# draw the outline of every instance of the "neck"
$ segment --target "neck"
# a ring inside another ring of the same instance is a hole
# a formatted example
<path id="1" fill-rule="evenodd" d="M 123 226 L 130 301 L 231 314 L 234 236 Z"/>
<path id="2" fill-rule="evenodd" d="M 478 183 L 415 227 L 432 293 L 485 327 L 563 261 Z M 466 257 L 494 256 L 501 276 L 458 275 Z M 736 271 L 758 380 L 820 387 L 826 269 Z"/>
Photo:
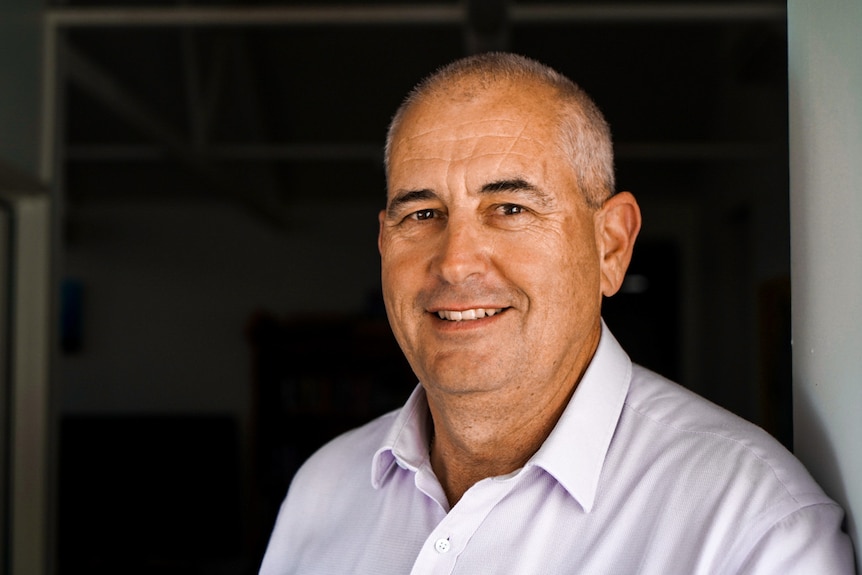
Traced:
<path id="1" fill-rule="evenodd" d="M 471 486 L 482 479 L 509 474 L 522 467 L 541 446 L 556 424 L 574 391 L 575 384 L 560 389 L 552 398 L 544 397 L 539 401 L 522 400 L 514 402 L 509 398 L 502 400 L 494 393 L 474 393 L 456 396 L 428 392 L 428 401 L 434 425 L 431 447 L 431 464 L 447 496 L 450 506 L 454 506 Z"/>

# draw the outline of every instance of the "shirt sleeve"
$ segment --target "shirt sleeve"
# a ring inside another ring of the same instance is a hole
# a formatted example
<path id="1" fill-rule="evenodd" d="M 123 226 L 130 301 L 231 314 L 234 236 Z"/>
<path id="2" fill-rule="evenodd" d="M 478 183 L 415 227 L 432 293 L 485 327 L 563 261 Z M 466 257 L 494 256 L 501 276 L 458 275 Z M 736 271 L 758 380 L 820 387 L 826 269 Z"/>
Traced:
<path id="1" fill-rule="evenodd" d="M 757 543 L 738 571 L 738 575 L 809 575 L 813 574 L 856 575 L 854 552 L 849 536 L 842 530 L 843 510 L 835 504 L 822 503 L 807 506 L 793 512 L 774 524 Z"/>

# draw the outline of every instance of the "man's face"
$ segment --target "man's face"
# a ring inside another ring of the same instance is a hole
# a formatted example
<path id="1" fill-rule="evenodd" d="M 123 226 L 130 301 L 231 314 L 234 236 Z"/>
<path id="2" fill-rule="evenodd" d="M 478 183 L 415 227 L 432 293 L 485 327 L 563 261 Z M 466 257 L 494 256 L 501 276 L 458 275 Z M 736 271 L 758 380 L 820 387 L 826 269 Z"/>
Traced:
<path id="1" fill-rule="evenodd" d="M 576 383 L 592 356 L 600 336 L 601 271 L 596 212 L 588 207 L 578 189 L 569 159 L 560 150 L 551 102 L 553 94 L 547 87 L 519 85 L 492 90 L 472 99 L 437 96 L 413 105 L 392 141 L 387 206 L 380 214 L 379 248 L 381 255 L 384 300 L 395 336 L 418 377 L 429 392 L 464 393 L 494 391 L 517 393 L 555 393 Z"/>

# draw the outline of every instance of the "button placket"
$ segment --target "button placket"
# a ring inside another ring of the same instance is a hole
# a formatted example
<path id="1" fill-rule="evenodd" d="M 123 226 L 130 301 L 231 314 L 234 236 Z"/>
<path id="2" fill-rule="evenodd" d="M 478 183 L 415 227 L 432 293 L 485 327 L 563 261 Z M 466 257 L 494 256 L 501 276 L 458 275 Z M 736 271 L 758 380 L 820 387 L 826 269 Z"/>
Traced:
<path id="1" fill-rule="evenodd" d="M 500 481 L 485 479 L 474 485 L 450 511 L 429 536 L 414 564 L 411 575 L 451 574 L 458 558 L 467 544 L 493 507 L 511 490 L 515 483 L 511 478 Z"/>

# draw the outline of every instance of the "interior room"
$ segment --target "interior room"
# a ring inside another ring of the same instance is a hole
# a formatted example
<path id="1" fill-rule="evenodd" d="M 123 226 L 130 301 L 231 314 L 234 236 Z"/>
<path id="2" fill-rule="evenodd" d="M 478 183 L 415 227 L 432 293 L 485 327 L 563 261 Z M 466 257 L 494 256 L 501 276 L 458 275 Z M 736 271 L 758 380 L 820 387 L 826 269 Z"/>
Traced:
<path id="1" fill-rule="evenodd" d="M 636 194 L 645 222 L 624 290 L 605 304 L 604 320 L 634 359 L 750 420 L 791 446 L 787 26 L 785 2 L 779 0 L 669 1 L 575 1 L 297 2 L 69 0 L 51 4 L 45 32 L 53 39 L 53 52 L 45 55 L 43 89 L 50 91 L 47 164 L 56 198 L 56 346 L 53 370 L 56 418 L 56 572 L 61 573 L 181 573 L 254 574 L 281 499 L 297 467 L 322 441 L 401 404 L 416 383 L 390 334 L 380 293 L 376 219 L 386 197 L 381 145 L 390 116 L 409 89 L 430 71 L 460 56 L 484 50 L 509 50 L 543 61 L 577 81 L 601 106 L 614 133 L 618 187 Z"/>

